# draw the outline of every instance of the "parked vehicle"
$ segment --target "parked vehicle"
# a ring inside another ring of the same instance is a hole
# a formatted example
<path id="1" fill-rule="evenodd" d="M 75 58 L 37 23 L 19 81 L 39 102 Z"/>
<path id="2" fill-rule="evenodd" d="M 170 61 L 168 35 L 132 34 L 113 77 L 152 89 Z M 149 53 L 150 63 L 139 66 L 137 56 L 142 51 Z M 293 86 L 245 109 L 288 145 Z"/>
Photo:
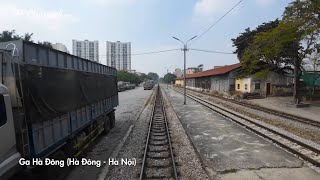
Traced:
<path id="1" fill-rule="evenodd" d="M 135 89 L 136 85 L 131 83 L 131 85 L 130 83 L 131 89 Z"/>
<path id="2" fill-rule="evenodd" d="M 154 81 L 150 80 L 149 80 L 145 82 L 143 86 L 144 88 L 144 90 L 149 90 L 153 89 L 154 85 L 155 85 Z"/>
<path id="3" fill-rule="evenodd" d="M 1 140 L 0 151 L 0 180 L 5 179 L 9 177 L 18 170 L 18 162 L 21 157 L 27 160 L 35 158 L 55 158 L 62 154 L 66 157 L 78 157 L 84 150 L 97 136 L 103 132 L 108 132 L 115 124 L 115 118 L 114 109 L 118 104 L 118 96 L 116 80 L 116 69 L 91 61 L 40 45 L 19 40 L 18 41 L 4 42 L 0 43 L 0 67 L 1 71 L 0 76 L 0 135 Z"/>
<path id="4" fill-rule="evenodd" d="M 118 92 L 121 92 L 126 90 L 126 87 L 123 81 L 119 81 L 118 84 Z"/>
<path id="5" fill-rule="evenodd" d="M 126 90 L 128 90 L 132 89 L 132 87 L 130 83 L 131 82 L 124 82 L 124 83 Z"/>

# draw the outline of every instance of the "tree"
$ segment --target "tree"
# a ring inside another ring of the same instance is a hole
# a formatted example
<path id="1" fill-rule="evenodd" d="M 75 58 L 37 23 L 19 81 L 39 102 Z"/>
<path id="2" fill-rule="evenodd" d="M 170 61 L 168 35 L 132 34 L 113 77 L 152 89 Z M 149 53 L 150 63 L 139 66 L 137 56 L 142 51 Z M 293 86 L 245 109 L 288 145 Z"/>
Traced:
<path id="1" fill-rule="evenodd" d="M 311 100 L 312 100 L 314 95 L 316 86 L 315 85 L 318 80 L 319 78 L 320 80 L 320 72 L 319 74 L 320 68 L 320 53 L 319 46 L 317 46 L 317 47 L 314 51 L 312 55 L 309 55 L 307 61 L 307 65 L 309 66 L 308 71 L 311 72 L 312 72 L 311 77 L 311 96 Z"/>
<path id="2" fill-rule="evenodd" d="M 53 48 L 52 43 L 47 41 L 43 41 L 43 42 L 38 41 L 38 44 L 41 45 L 42 45 L 49 48 Z"/>
<path id="3" fill-rule="evenodd" d="M 280 22 L 277 26 L 269 30 L 264 32 L 260 32 L 254 35 L 252 42 L 245 48 L 241 56 L 240 61 L 242 65 L 242 73 L 245 75 L 257 74 L 265 76 L 268 71 L 281 71 L 285 69 L 291 69 L 294 64 L 293 58 L 297 53 L 300 48 L 298 34 L 297 30 L 298 28 L 297 24 L 293 23 L 284 23 Z"/>
<path id="4" fill-rule="evenodd" d="M 118 71 L 117 74 L 117 80 L 120 81 L 130 82 L 130 83 L 138 85 L 139 84 L 143 81 L 141 79 L 137 74 L 126 72 L 128 71 Z"/>
<path id="5" fill-rule="evenodd" d="M 16 30 L 12 30 L 10 31 L 4 31 L 1 33 L 0 34 L 0 42 L 12 41 L 17 40 L 23 40 L 32 42 L 31 38 L 33 34 L 34 33 L 27 33 L 23 36 L 17 35 L 15 31 Z"/>
<path id="6" fill-rule="evenodd" d="M 309 57 L 310 59 L 314 54 L 319 52 L 320 38 L 320 0 L 307 0 L 303 1 L 297 0 L 287 6 L 284 13 L 283 18 L 283 22 L 289 24 L 294 23 L 298 25 L 298 38 L 302 45 L 298 52 L 296 57 L 295 55 L 295 81 L 297 85 L 302 71 L 303 69 L 302 65 L 304 60 Z M 299 103 L 298 88 L 299 87 L 295 86 L 295 98 L 297 103 Z M 314 61 L 315 63 L 318 61 Z"/>
<path id="7" fill-rule="evenodd" d="M 146 75 L 149 76 L 152 80 L 157 81 L 159 78 L 158 74 L 153 72 L 150 72 Z"/>
<path id="8" fill-rule="evenodd" d="M 300 72 L 299 70 L 301 66 L 302 59 L 299 53 L 302 47 L 300 43 L 300 39 L 301 33 L 299 30 L 299 23 L 291 21 L 289 22 L 281 21 L 278 26 L 266 32 L 261 32 L 255 35 L 253 41 L 244 51 L 243 55 L 241 59 L 242 68 L 246 69 L 248 73 L 254 74 L 258 74 L 264 76 L 271 70 L 281 70 L 287 68 L 294 67 L 295 80 L 294 83 L 294 102 L 299 105 L 299 97 L 298 93 Z"/>
<path id="9" fill-rule="evenodd" d="M 160 77 L 158 81 L 161 83 L 165 82 L 164 81 L 164 78 L 162 77 Z"/>
<path id="10" fill-rule="evenodd" d="M 298 93 L 299 83 L 299 78 L 301 75 L 303 68 L 303 60 L 314 52 L 319 43 L 320 19 L 319 21 L 320 5 L 320 0 L 308 0 L 302 1 L 296 0 L 288 5 L 283 14 L 283 18 L 279 24 L 267 31 L 258 33 L 253 36 L 253 41 L 247 46 L 242 49 L 241 53 L 238 50 L 238 58 L 240 53 L 240 60 L 243 67 L 249 70 L 249 73 L 261 72 L 262 71 L 268 72 L 268 70 L 276 68 L 279 69 L 289 67 L 293 67 L 295 76 L 294 97 L 296 103 L 299 104 L 300 98 Z"/>
<path id="11" fill-rule="evenodd" d="M 151 80 L 151 78 L 144 73 L 143 72 L 140 76 L 141 81 L 144 82 L 144 81 Z"/>
<path id="12" fill-rule="evenodd" d="M 33 35 L 33 33 L 25 33 L 24 37 L 23 38 L 24 42 L 25 41 L 33 42 L 33 40 L 31 39 Z"/>
<path id="13" fill-rule="evenodd" d="M 261 32 L 265 32 L 270 30 L 277 26 L 279 24 L 279 20 L 277 18 L 275 21 L 271 21 L 258 26 L 256 29 L 252 30 L 250 30 L 250 28 L 245 29 L 245 32 L 241 33 L 237 38 L 233 39 L 231 39 L 233 43 L 233 47 L 236 47 L 236 51 L 233 53 L 236 53 L 240 61 L 242 58 L 242 56 L 245 50 L 253 41 L 255 35 Z"/>
<path id="14" fill-rule="evenodd" d="M 169 73 L 168 73 L 164 76 L 163 80 L 164 82 L 170 84 L 172 82 L 174 82 L 177 77 L 176 76 L 176 75 Z"/>

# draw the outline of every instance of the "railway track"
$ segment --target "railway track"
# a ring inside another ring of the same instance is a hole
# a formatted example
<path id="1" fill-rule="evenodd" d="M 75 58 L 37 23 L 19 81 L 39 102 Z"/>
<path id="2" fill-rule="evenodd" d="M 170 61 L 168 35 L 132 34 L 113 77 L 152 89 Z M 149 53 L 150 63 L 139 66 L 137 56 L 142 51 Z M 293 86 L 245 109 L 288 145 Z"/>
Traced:
<path id="1" fill-rule="evenodd" d="M 187 97 L 195 101 L 211 110 L 212 110 L 228 118 L 234 122 L 265 138 L 271 141 L 303 159 L 304 160 L 319 168 L 320 166 L 320 149 L 319 149 L 299 140 L 292 138 L 287 135 L 277 131 L 249 118 L 245 116 L 234 112 L 223 107 L 217 105 L 213 103 L 198 97 L 187 93 Z M 174 90 L 183 95 L 183 91 L 175 89 Z"/>
<path id="2" fill-rule="evenodd" d="M 294 121 L 296 121 L 305 124 L 314 126 L 320 128 L 320 122 L 310 119 L 298 116 L 297 116 L 283 112 L 267 108 L 256 105 L 251 104 L 249 103 L 236 101 L 236 100 L 229 99 L 217 96 L 213 96 L 215 97 L 225 101 L 232 102 L 232 103 L 247 107 L 252 109 L 257 110 L 271 114 L 284 118 Z M 210 94 L 198 92 L 193 90 L 189 90 L 191 91 L 208 96 Z"/>
<path id="3" fill-rule="evenodd" d="M 156 98 L 151 116 L 145 147 L 144 155 L 141 168 L 140 175 L 140 180 L 145 179 L 178 179 L 178 176 L 172 147 L 171 143 L 170 136 L 166 114 L 163 103 L 163 101 L 159 86 L 158 85 L 157 90 Z"/>
<path id="4" fill-rule="evenodd" d="M 248 107 L 253 109 L 258 110 L 265 112 L 285 118 L 300 122 L 306 124 L 318 127 L 319 129 L 320 127 L 320 123 L 319 121 L 315 121 L 307 118 L 297 116 L 274 110 L 251 104 L 243 102 L 236 101 L 234 100 L 229 100 L 232 102 L 236 104 Z"/>

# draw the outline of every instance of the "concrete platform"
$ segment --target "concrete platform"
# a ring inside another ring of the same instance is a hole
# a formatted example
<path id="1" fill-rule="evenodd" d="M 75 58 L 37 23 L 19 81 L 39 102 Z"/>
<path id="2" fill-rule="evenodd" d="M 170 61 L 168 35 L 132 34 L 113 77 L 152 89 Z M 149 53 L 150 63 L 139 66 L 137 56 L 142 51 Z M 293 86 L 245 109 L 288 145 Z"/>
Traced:
<path id="1" fill-rule="evenodd" d="M 320 106 L 316 106 L 312 104 L 310 106 L 306 107 L 298 108 L 293 105 L 292 101 L 292 97 L 266 97 L 268 98 L 260 99 L 256 99 L 248 100 L 248 102 L 259 105 L 260 106 L 275 110 L 280 111 L 302 117 L 308 118 L 313 120 L 320 121 Z"/>
<path id="2" fill-rule="evenodd" d="M 305 167 L 301 168 L 272 168 L 268 169 L 252 170 L 241 170 L 237 172 L 220 175 L 219 179 L 224 180 L 319 180 L 319 178 L 315 172 L 309 168 Z"/>
<path id="3" fill-rule="evenodd" d="M 183 105 L 183 96 L 172 90 L 164 88 L 166 91 L 172 105 L 194 145 L 208 167 L 219 174 L 230 175 L 238 173 L 238 170 L 257 170 L 266 168 L 270 169 L 271 168 L 294 168 L 301 169 L 304 165 L 303 161 L 288 153 L 269 142 L 263 139 L 232 122 L 225 117 L 221 116 L 191 100 L 187 98 L 187 105 Z M 310 171 L 306 171 L 307 174 L 313 177 L 320 178 L 320 177 L 317 173 L 310 169 Z M 246 174 L 251 177 L 250 172 Z"/>

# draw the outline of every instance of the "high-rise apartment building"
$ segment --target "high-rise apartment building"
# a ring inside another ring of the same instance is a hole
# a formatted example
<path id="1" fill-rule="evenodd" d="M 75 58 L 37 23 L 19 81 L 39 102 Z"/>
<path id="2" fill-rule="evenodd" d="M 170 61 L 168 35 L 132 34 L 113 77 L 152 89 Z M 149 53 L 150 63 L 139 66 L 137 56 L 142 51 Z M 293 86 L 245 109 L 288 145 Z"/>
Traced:
<path id="1" fill-rule="evenodd" d="M 99 62 L 99 46 L 98 41 L 91 41 L 85 40 L 83 41 L 73 40 L 73 55 L 81 57 L 92 61 Z"/>
<path id="2" fill-rule="evenodd" d="M 107 62 L 107 66 L 110 66 L 115 68 L 118 70 L 123 70 L 130 71 L 131 69 L 131 42 L 123 43 L 119 41 L 115 42 L 111 42 L 107 41 L 106 44 Z"/>

